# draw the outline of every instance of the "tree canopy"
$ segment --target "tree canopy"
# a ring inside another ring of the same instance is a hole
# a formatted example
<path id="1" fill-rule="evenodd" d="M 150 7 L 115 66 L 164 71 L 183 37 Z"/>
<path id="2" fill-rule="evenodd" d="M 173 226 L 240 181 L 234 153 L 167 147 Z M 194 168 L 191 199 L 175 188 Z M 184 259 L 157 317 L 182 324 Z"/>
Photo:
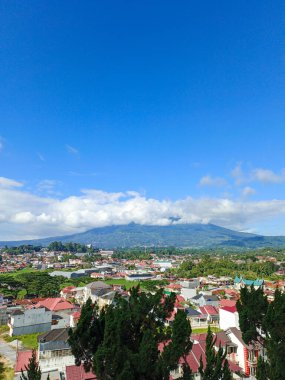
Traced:
<path id="1" fill-rule="evenodd" d="M 84 364 L 86 370 L 92 369 L 99 380 L 113 379 L 118 380 L 128 379 L 133 380 L 168 380 L 170 371 L 176 369 L 180 358 L 186 356 L 192 348 L 191 335 L 191 327 L 184 311 L 178 310 L 172 325 L 167 326 L 167 319 L 173 311 L 175 299 L 174 293 L 168 297 L 164 297 L 161 289 L 154 294 L 145 293 L 140 291 L 139 286 L 131 289 L 129 298 L 117 296 L 115 303 L 100 311 L 97 306 L 88 301 L 82 309 L 81 317 L 76 328 L 69 331 L 69 343 L 76 360 L 76 365 Z M 191 379 L 191 372 L 189 366 L 185 364 L 183 379 Z"/>
<path id="2" fill-rule="evenodd" d="M 34 349 L 32 352 L 32 356 L 29 360 L 29 362 L 27 366 L 25 366 L 25 369 L 22 369 L 21 374 L 20 380 L 41 380 L 41 370 L 38 364 L 36 357 L 36 352 Z M 26 374 L 24 373 L 25 371 L 26 373 Z"/>
<path id="3" fill-rule="evenodd" d="M 252 289 L 242 288 L 240 299 L 237 304 L 237 309 L 239 313 L 239 320 L 243 338 L 246 343 L 253 343 L 257 342 L 265 348 L 267 359 L 260 358 L 258 361 L 257 374 L 257 380 L 284 380 L 285 366 L 284 354 L 285 350 L 285 294 L 280 292 L 278 289 L 275 291 L 274 300 L 269 302 L 262 289 Z"/>

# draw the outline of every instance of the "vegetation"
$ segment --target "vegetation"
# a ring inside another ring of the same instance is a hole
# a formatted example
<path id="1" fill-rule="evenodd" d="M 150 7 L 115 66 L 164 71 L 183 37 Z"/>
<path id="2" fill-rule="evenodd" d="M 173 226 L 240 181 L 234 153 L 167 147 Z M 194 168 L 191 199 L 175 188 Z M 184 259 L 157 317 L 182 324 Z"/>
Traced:
<path id="1" fill-rule="evenodd" d="M 228 362 L 226 359 L 226 350 L 224 353 L 222 348 L 220 346 L 217 352 L 214 347 L 216 340 L 209 326 L 208 329 L 206 343 L 206 365 L 204 365 L 201 357 L 200 362 L 199 372 L 201 376 L 201 380 L 231 380 L 232 377 L 229 369 Z"/>
<path id="2" fill-rule="evenodd" d="M 38 346 L 37 338 L 40 333 L 33 333 L 35 334 L 30 334 L 15 336 L 11 336 L 7 334 L 3 334 L 2 337 L 6 342 L 11 342 L 17 339 L 17 340 L 21 341 L 22 344 L 25 348 L 30 349 L 36 349 Z"/>
<path id="3" fill-rule="evenodd" d="M 241 291 L 240 299 L 237 304 L 237 309 L 239 313 L 239 320 L 240 326 L 245 343 L 257 343 L 263 345 L 266 350 L 268 361 L 258 360 L 257 380 L 280 380 L 284 379 L 285 367 L 284 355 L 285 349 L 285 294 L 280 292 L 277 288 L 275 292 L 274 300 L 270 303 L 261 288 L 256 290 L 252 287 L 249 289 L 245 287 Z"/>
<path id="4" fill-rule="evenodd" d="M 84 244 L 69 242 L 63 244 L 61 241 L 55 241 L 51 243 L 47 246 L 48 251 L 66 252 L 77 253 L 94 253 L 94 249 L 92 247 L 88 247 Z"/>
<path id="5" fill-rule="evenodd" d="M 13 368 L 9 367 L 9 365 L 7 361 L 4 357 L 0 355 L 0 380 L 13 380 L 14 378 L 14 372 Z"/>
<path id="6" fill-rule="evenodd" d="M 29 361 L 28 365 L 23 369 L 22 370 L 20 380 L 41 380 L 41 370 L 37 362 L 36 356 L 36 352 L 37 351 L 33 350 L 31 359 Z M 26 374 L 25 376 L 24 372 L 25 370 Z"/>
<path id="7" fill-rule="evenodd" d="M 27 253 L 31 253 L 38 252 L 40 251 L 42 247 L 38 245 L 24 244 L 26 245 L 21 245 L 12 247 L 8 247 L 6 246 L 0 250 L 0 252 L 5 252 L 11 254 L 18 255 Z"/>
<path id="8" fill-rule="evenodd" d="M 191 278 L 195 277 L 212 275 L 219 276 L 227 276 L 234 277 L 241 274 L 245 277 L 250 279 L 263 278 L 275 278 L 274 273 L 278 270 L 278 266 L 271 262 L 258 262 L 249 260 L 245 260 L 241 263 L 236 262 L 235 258 L 229 258 L 211 257 L 205 254 L 199 262 L 194 264 L 193 260 L 185 260 L 177 269 L 173 269 L 170 271 L 179 277 L 186 277 Z"/>
<path id="9" fill-rule="evenodd" d="M 70 329 L 69 336 L 69 343 L 76 360 L 77 365 L 83 363 L 86 369 L 92 369 L 99 380 L 115 379 L 120 380 L 126 379 L 147 380 L 168 380 L 170 371 L 176 368 L 179 358 L 185 356 L 191 350 L 192 344 L 190 339 L 191 327 L 185 313 L 179 310 L 171 327 L 165 328 L 165 321 L 174 308 L 175 295 L 164 298 L 162 290 L 157 291 L 154 295 L 142 292 L 137 288 L 132 288 L 129 299 L 118 296 L 115 305 L 111 305 L 100 311 L 96 305 L 92 305 L 89 299 L 82 309 L 81 317 L 75 330 Z M 186 365 L 184 379 L 189 379 L 190 369 Z M 157 350 L 160 344 L 162 353 Z"/>

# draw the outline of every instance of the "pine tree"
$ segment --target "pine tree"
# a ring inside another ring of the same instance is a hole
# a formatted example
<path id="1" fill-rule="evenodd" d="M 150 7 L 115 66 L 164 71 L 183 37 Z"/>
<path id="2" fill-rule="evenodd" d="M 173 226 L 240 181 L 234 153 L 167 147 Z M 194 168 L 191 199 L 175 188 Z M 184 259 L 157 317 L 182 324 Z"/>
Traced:
<path id="1" fill-rule="evenodd" d="M 223 371 L 222 378 L 221 380 L 232 380 L 232 374 L 230 370 L 228 361 L 229 360 L 225 359 L 223 367 Z"/>
<path id="2" fill-rule="evenodd" d="M 240 326 L 245 343 L 255 343 L 262 344 L 266 351 L 267 358 L 265 363 L 261 358 L 258 363 L 257 374 L 259 380 L 283 380 L 285 371 L 285 362 L 284 358 L 285 346 L 285 294 L 280 292 L 278 289 L 275 291 L 274 300 L 269 303 L 261 288 L 256 291 L 252 286 L 251 290 L 246 288 L 242 289 L 240 299 L 237 304 L 237 308 L 239 315 Z"/>
<path id="3" fill-rule="evenodd" d="M 202 380 L 227 380 L 232 378 L 228 365 L 228 361 L 225 359 L 226 355 L 221 346 L 219 348 L 217 352 L 214 347 L 216 342 L 216 339 L 213 334 L 209 325 L 206 340 L 206 364 L 205 369 L 201 356 L 200 361 L 199 371 Z"/>
<path id="4" fill-rule="evenodd" d="M 258 359 L 256 374 L 256 379 L 259 380 L 268 380 L 268 368 L 267 364 L 263 359 L 261 356 Z"/>
<path id="5" fill-rule="evenodd" d="M 70 330 L 69 344 L 76 359 L 77 366 L 83 363 L 93 371 L 99 380 L 113 379 L 118 380 L 168 380 L 170 371 L 176 369 L 180 357 L 186 357 L 192 346 L 190 338 L 191 328 L 184 311 L 178 311 L 172 325 L 165 327 L 166 318 L 170 316 L 174 307 L 175 295 L 173 294 L 168 297 L 163 297 L 163 291 L 159 290 L 155 294 L 140 292 L 139 286 L 131 289 L 129 299 L 118 296 L 113 304 L 100 311 L 89 300 L 84 307 L 78 324 L 74 331 Z M 191 372 L 185 363 L 185 380 L 191 379 Z"/>
<path id="6" fill-rule="evenodd" d="M 29 360 L 29 362 L 27 366 L 25 366 L 25 370 L 24 370 L 22 368 L 20 380 L 41 380 L 41 371 L 39 366 L 37 362 L 36 356 L 36 352 L 34 349 L 32 352 L 32 356 Z M 26 372 L 26 374 L 25 376 L 24 371 Z"/>

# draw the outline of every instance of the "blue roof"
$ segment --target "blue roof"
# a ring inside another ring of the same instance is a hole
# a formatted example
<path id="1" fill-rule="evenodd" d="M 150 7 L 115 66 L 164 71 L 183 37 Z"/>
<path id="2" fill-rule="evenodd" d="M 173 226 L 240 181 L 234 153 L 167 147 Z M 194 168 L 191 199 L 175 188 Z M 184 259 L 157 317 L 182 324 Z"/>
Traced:
<path id="1" fill-rule="evenodd" d="M 241 276 L 240 278 L 236 276 L 234 280 L 234 283 L 240 283 L 241 281 L 247 286 L 259 286 L 263 285 L 264 281 L 263 279 L 249 280 L 245 279 Z"/>

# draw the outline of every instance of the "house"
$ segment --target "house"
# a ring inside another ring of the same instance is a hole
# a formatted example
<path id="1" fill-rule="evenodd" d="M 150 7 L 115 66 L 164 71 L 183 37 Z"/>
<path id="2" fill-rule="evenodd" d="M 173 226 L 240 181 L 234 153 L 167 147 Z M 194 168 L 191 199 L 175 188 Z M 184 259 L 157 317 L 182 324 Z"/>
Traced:
<path id="1" fill-rule="evenodd" d="M 199 286 L 199 280 L 197 279 L 192 279 L 194 280 L 181 281 L 180 284 L 182 288 L 181 289 L 181 294 L 186 300 L 190 300 L 192 298 L 196 296 L 196 290 Z"/>
<path id="2" fill-rule="evenodd" d="M 238 361 L 239 365 L 242 369 L 246 376 L 255 376 L 256 374 L 257 361 L 259 356 L 264 357 L 264 352 L 263 348 L 260 343 L 256 343 L 247 345 L 243 340 L 241 331 L 235 327 L 233 327 L 226 330 L 225 332 L 231 341 L 236 344 L 237 349 L 236 350 L 236 357 Z"/>
<path id="3" fill-rule="evenodd" d="M 113 291 L 113 290 L 112 286 L 105 283 L 101 281 L 97 281 L 90 283 L 84 287 L 76 288 L 76 291 L 75 298 L 78 303 L 82 305 L 83 304 L 90 298 L 93 303 L 98 301 L 99 294 L 102 296 L 109 293 Z"/>
<path id="4" fill-rule="evenodd" d="M 69 327 L 70 319 L 70 314 L 74 312 L 76 308 L 75 307 L 72 303 L 66 300 L 62 297 L 58 297 L 60 298 L 47 298 L 41 301 L 40 301 L 34 306 L 35 308 L 44 307 L 49 310 L 52 311 L 52 329 L 55 329 Z"/>
<path id="5" fill-rule="evenodd" d="M 199 311 L 194 309 L 190 307 L 186 308 L 185 310 L 187 317 L 191 324 L 191 327 L 207 327 L 207 324 L 202 315 Z"/>
<path id="6" fill-rule="evenodd" d="M 75 364 L 75 359 L 71 352 L 71 349 L 67 341 L 68 339 L 68 330 L 69 329 L 65 328 L 60 329 L 52 330 L 46 333 L 42 334 L 38 336 L 38 359 L 40 367 L 43 372 L 47 372 L 52 371 L 56 369 L 64 375 L 66 366 Z"/>
<path id="7" fill-rule="evenodd" d="M 219 298 L 215 295 L 207 295 L 200 293 L 198 294 L 190 299 L 190 300 L 193 304 L 201 307 L 202 306 L 210 305 L 216 307 L 220 306 L 219 305 Z"/>
<path id="8" fill-rule="evenodd" d="M 69 366 L 66 366 L 66 379 L 64 380 L 95 380 L 97 379 L 95 375 L 91 372 L 86 372 L 84 369 L 83 365 L 79 366 L 73 365 Z"/>
<path id="9" fill-rule="evenodd" d="M 217 308 L 211 305 L 206 305 L 198 308 L 198 310 L 201 314 L 201 320 L 205 320 L 207 323 L 208 324 L 217 324 L 219 320 L 219 312 Z"/>
<path id="10" fill-rule="evenodd" d="M 219 308 L 219 326 L 222 330 L 226 330 L 232 327 L 239 329 L 239 316 L 235 305 L 233 306 L 224 306 Z"/>
<path id="11" fill-rule="evenodd" d="M 26 371 L 25 370 L 26 366 L 28 366 L 29 362 L 32 357 L 32 350 L 27 350 L 29 351 L 21 351 L 17 352 L 16 360 L 14 368 L 14 380 L 20 380 L 21 378 L 21 373 L 23 369 L 25 375 L 26 375 Z M 46 380 L 49 375 L 50 380 L 58 380 L 62 377 L 61 376 L 60 372 L 56 369 L 45 372 L 41 369 L 42 371 L 41 380 Z"/>
<path id="12" fill-rule="evenodd" d="M 250 280 L 244 279 L 241 275 L 241 277 L 236 276 L 234 280 L 234 287 L 238 290 L 239 290 L 244 287 L 249 287 L 253 286 L 256 289 L 261 288 L 259 287 L 263 288 L 264 284 L 264 280 L 262 279 Z"/>
<path id="13" fill-rule="evenodd" d="M 35 308 L 23 310 L 24 311 L 18 310 L 12 311 L 12 312 L 8 321 L 8 325 L 10 329 L 9 334 L 11 336 L 15 336 L 19 335 L 30 334 L 49 331 L 51 330 L 52 318 L 52 312 L 44 307 L 38 307 L 40 308 Z"/>
<path id="14" fill-rule="evenodd" d="M 199 372 L 200 362 L 201 359 L 205 368 L 206 362 L 206 345 L 204 336 L 202 340 L 194 340 L 192 348 L 188 355 L 186 357 L 186 361 L 189 366 L 191 369 L 193 375 L 193 379 L 197 380 L 201 380 L 201 376 Z M 183 373 L 183 365 L 185 362 L 184 358 L 180 358 L 178 366 L 175 371 L 171 371 L 171 378 L 174 380 L 180 378 Z M 241 368 L 235 363 L 229 360 L 229 367 L 234 379 L 243 379 L 239 374 Z"/>
<path id="15" fill-rule="evenodd" d="M 65 287 L 65 288 L 61 290 L 60 295 L 62 297 L 66 299 L 69 299 L 74 297 L 76 293 L 75 289 L 77 288 L 74 286 L 69 286 Z"/>

